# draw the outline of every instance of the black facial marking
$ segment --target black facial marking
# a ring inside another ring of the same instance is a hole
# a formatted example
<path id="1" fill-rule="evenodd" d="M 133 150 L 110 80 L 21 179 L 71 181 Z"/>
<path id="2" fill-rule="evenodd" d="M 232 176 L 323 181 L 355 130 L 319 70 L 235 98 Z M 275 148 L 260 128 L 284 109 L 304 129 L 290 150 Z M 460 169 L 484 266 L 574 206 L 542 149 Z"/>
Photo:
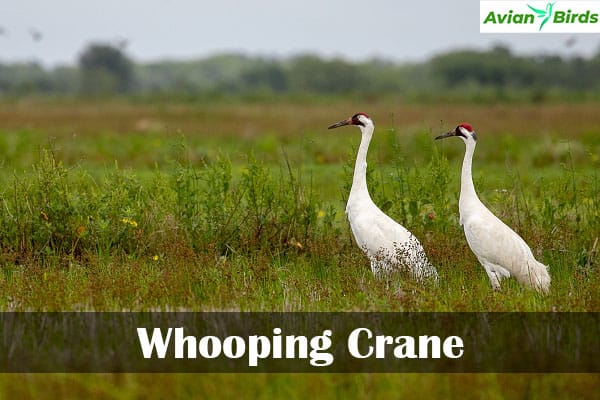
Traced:
<path id="1" fill-rule="evenodd" d="M 352 124 L 355 125 L 359 125 L 364 127 L 364 126 L 363 122 L 359 119 L 359 116 L 362 114 L 355 114 L 352 118 Z"/>
<path id="2" fill-rule="evenodd" d="M 456 136 L 460 136 L 466 139 L 468 138 L 465 136 L 460 128 L 460 126 L 457 126 L 455 130 L 455 134 Z"/>

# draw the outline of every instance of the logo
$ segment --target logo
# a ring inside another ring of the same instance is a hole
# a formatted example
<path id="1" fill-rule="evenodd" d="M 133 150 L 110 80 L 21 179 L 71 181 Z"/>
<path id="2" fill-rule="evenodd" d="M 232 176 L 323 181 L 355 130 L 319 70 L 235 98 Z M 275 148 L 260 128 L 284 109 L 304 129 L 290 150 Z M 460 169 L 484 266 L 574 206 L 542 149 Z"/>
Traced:
<path id="1" fill-rule="evenodd" d="M 528 7 L 537 14 L 538 18 L 543 18 L 543 20 L 541 23 L 539 30 L 540 32 L 546 22 L 552 17 L 552 10 L 554 3 L 548 3 L 545 10 L 540 10 L 536 8 L 535 8 L 528 4 Z"/>
<path id="2" fill-rule="evenodd" d="M 600 1 L 593 0 L 583 1 L 577 1 L 561 0 L 552 2 L 548 1 L 497 1 L 481 0 L 480 5 L 480 33 L 600 33 Z"/>

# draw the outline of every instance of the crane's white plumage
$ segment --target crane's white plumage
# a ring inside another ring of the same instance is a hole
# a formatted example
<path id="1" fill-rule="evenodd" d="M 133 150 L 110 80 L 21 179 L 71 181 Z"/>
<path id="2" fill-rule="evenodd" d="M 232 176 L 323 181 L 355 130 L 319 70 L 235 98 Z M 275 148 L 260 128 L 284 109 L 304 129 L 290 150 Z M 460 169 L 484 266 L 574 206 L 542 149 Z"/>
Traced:
<path id="1" fill-rule="evenodd" d="M 512 275 L 523 285 L 545 292 L 549 290 L 551 280 L 546 266 L 535 259 L 530 248 L 521 237 L 492 213 L 480 200 L 477 195 L 473 184 L 471 168 L 473 155 L 477 140 L 477 136 L 470 125 L 466 123 L 462 123 L 453 130 L 437 137 L 439 139 L 455 136 L 460 137 L 466 145 L 466 149 L 462 167 L 461 180 L 461 188 L 459 202 L 460 223 L 463 227 L 468 244 L 475 255 L 484 268 L 494 289 L 499 290 L 501 280 Z"/>
<path id="2" fill-rule="evenodd" d="M 375 205 L 369 194 L 366 179 L 367 165 L 366 161 L 368 148 L 374 131 L 374 125 L 368 114 L 360 113 L 330 126 L 329 129 L 347 125 L 355 125 L 360 128 L 362 135 L 355 166 L 352 185 L 348 199 L 346 211 L 354 237 L 358 245 L 367 255 L 371 263 L 371 268 L 375 276 L 380 276 L 398 269 L 408 271 L 415 277 L 419 279 L 432 277 L 437 280 L 437 272 L 434 266 L 429 262 L 421 244 L 414 235 L 387 215 Z"/>

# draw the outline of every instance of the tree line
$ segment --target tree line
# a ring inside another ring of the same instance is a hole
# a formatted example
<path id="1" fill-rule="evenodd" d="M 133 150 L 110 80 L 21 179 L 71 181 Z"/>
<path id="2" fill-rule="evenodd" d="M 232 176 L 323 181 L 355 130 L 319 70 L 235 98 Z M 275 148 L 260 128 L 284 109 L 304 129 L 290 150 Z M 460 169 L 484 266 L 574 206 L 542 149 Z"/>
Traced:
<path id="1" fill-rule="evenodd" d="M 395 95 L 410 98 L 422 98 L 457 95 L 477 98 L 488 94 L 494 97 L 527 96 L 533 100 L 572 95 L 596 98 L 600 97 L 600 49 L 592 58 L 575 57 L 566 58 L 551 54 L 522 56 L 512 53 L 509 48 L 500 45 L 485 51 L 471 50 L 451 51 L 434 57 L 425 62 L 401 64 L 379 59 L 362 62 L 352 62 L 342 59 L 325 59 L 312 54 L 304 54 L 284 59 L 234 54 L 222 54 L 191 61 L 164 61 L 148 63 L 136 63 L 120 48 L 108 44 L 96 43 L 88 46 L 81 55 L 76 66 L 63 66 L 47 69 L 36 63 L 0 64 L 0 96 L 14 96 L 34 94 L 93 95 L 139 95 L 154 94 L 199 96 L 230 95 L 312 94 L 317 95 Z"/>

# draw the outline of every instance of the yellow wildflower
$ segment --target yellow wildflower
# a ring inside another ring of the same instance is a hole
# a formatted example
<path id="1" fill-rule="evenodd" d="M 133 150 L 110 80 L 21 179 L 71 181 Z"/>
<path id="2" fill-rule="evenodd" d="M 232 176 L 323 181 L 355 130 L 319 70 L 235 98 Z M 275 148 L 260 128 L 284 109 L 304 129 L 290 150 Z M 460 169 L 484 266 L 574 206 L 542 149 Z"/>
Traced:
<path id="1" fill-rule="evenodd" d="M 138 225 L 138 223 L 136 221 L 129 218 L 124 218 L 120 221 L 122 221 L 122 223 L 127 224 L 133 227 L 137 227 Z"/>

